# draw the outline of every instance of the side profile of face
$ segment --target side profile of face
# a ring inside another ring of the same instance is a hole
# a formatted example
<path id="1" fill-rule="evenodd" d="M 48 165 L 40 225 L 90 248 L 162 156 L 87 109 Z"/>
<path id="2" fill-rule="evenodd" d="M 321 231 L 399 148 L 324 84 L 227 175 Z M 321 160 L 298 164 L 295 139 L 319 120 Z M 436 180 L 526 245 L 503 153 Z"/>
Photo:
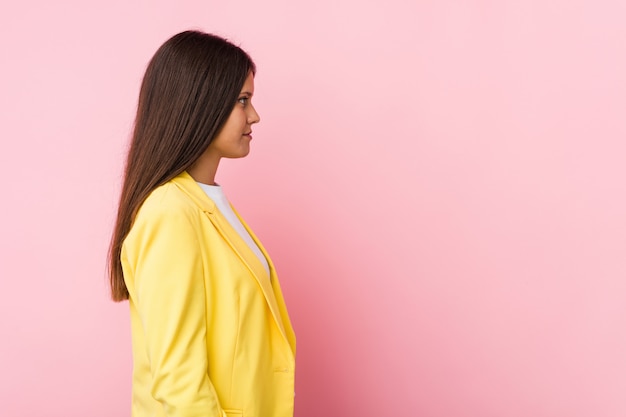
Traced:
<path id="1" fill-rule="evenodd" d="M 207 149 L 208 153 L 212 154 L 213 158 L 239 158 L 247 156 L 250 150 L 250 142 L 252 139 L 252 125 L 259 122 L 260 118 L 253 105 L 251 100 L 254 93 L 254 76 L 251 71 L 247 77 L 238 98 L 237 102 L 231 112 L 229 117 L 224 125 Z"/>

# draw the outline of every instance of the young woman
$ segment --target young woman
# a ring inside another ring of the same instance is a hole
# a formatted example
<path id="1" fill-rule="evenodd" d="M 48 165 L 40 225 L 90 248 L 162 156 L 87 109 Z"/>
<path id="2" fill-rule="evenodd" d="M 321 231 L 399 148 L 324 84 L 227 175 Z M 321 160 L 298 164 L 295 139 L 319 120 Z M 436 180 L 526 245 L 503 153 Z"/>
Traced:
<path id="1" fill-rule="evenodd" d="M 130 146 L 116 224 L 110 250 L 110 273 L 112 296 L 115 301 L 129 300 L 134 358 L 132 405 L 132 416 L 205 417 L 213 416 L 278 417 L 293 415 L 294 390 L 295 338 L 272 262 L 258 240 L 230 205 L 215 177 L 220 158 L 242 158 L 249 153 L 252 127 L 260 119 L 253 105 L 255 65 L 244 51 L 220 37 L 196 31 L 188 31 L 175 35 L 160 47 L 149 64 L 141 88 L 134 132 Z"/>

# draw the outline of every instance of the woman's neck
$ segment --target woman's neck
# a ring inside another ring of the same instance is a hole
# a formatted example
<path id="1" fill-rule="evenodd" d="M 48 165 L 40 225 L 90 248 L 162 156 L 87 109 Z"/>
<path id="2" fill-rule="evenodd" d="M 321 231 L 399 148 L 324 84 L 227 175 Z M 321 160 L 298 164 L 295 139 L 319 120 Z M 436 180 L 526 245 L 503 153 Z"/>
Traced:
<path id="1" fill-rule="evenodd" d="M 205 153 L 195 162 L 187 170 L 190 176 L 197 182 L 209 185 L 216 185 L 215 181 L 215 177 L 219 163 L 220 158 L 212 158 L 210 154 Z"/>

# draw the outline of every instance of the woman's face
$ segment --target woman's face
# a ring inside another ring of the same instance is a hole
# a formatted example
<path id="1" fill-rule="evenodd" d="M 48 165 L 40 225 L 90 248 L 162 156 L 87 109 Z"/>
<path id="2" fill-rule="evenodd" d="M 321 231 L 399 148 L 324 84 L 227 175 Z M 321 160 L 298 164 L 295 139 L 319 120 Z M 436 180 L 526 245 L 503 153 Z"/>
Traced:
<path id="1" fill-rule="evenodd" d="M 210 144 L 207 150 L 215 156 L 229 158 L 239 158 L 244 157 L 249 154 L 252 129 L 252 125 L 259 122 L 260 118 L 251 101 L 254 91 L 254 77 L 251 71 L 247 77 L 238 98 L 237 102 L 231 112 L 224 126 Z"/>

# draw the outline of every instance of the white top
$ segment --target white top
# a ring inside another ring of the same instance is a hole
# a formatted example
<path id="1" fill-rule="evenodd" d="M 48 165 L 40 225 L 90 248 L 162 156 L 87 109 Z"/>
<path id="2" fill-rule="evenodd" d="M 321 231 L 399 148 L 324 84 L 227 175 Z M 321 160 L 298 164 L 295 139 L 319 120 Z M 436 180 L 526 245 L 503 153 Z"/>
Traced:
<path id="1" fill-rule="evenodd" d="M 239 219 L 233 210 L 220 185 L 209 185 L 201 183 L 198 183 L 208 196 L 216 205 L 218 209 L 231 225 L 238 233 L 256 255 L 264 267 L 269 277 L 270 274 L 269 267 L 267 260 L 244 226 Z"/>

